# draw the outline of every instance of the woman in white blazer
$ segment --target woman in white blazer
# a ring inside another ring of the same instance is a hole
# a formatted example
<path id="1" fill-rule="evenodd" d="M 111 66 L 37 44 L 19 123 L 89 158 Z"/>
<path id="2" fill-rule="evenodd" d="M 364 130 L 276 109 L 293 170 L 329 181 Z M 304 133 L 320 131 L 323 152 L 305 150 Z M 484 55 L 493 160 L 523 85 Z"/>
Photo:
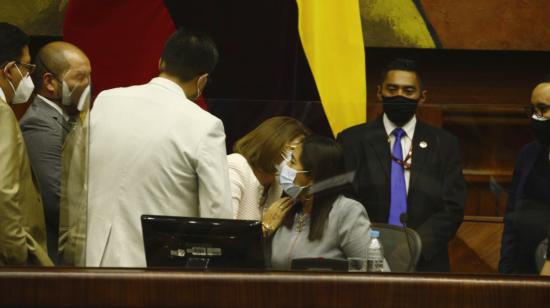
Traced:
<path id="1" fill-rule="evenodd" d="M 301 142 L 311 132 L 301 122 L 289 117 L 273 117 L 263 122 L 259 126 L 236 142 L 233 149 L 234 153 L 227 156 L 233 209 L 233 214 L 236 219 L 262 220 L 264 210 L 274 203 L 285 204 L 291 201 L 287 198 L 281 198 L 282 190 L 275 180 L 278 167 L 285 158 L 289 156 L 293 147 Z"/>

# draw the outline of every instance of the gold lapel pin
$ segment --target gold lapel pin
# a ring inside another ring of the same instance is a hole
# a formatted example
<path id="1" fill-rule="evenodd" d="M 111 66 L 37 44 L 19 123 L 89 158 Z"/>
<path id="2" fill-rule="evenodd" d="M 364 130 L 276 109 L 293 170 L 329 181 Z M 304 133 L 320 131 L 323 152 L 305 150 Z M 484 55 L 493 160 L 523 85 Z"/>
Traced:
<path id="1" fill-rule="evenodd" d="M 425 141 L 421 141 L 419 144 L 420 148 L 424 149 L 428 147 L 428 143 Z"/>

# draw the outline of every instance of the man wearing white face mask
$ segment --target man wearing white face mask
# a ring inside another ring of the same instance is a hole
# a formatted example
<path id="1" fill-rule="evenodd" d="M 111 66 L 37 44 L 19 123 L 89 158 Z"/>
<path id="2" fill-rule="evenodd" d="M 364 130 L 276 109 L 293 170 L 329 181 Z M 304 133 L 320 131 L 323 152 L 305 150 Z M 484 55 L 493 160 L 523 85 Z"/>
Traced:
<path id="1" fill-rule="evenodd" d="M 193 102 L 205 88 L 209 74 L 214 68 L 218 59 L 218 52 L 212 40 L 205 36 L 178 30 L 167 40 L 159 65 L 160 75 L 146 84 L 104 91 L 99 94 L 90 115 L 90 163 L 86 250 L 86 266 L 146 267 L 140 217 L 144 214 L 197 217 L 229 218 L 233 216 L 226 155 L 225 135 L 222 121 L 203 110 Z"/>
<path id="2" fill-rule="evenodd" d="M 37 94 L 27 111 L 20 121 L 20 125 L 27 147 L 31 164 L 38 181 L 44 206 L 48 244 L 48 253 L 51 259 L 57 264 L 57 253 L 59 226 L 59 217 L 61 166 L 61 157 L 64 141 L 71 128 L 71 117 L 78 113 L 77 105 L 81 94 L 89 84 L 91 69 L 89 58 L 77 47 L 65 42 L 53 42 L 46 45 L 39 51 L 35 60 L 36 68 L 33 78 L 37 89 Z"/>
<path id="3" fill-rule="evenodd" d="M 27 264 L 42 265 L 53 265 L 46 251 L 46 237 L 43 207 L 32 174 L 25 145 L 16 117 L 8 104 L 25 103 L 33 92 L 33 86 L 29 76 L 34 67 L 30 62 L 28 44 L 29 40 L 27 35 L 15 26 L 5 23 L 0 23 L 0 130 L 1 134 L 0 143 L 0 265 L 23 265 Z"/>

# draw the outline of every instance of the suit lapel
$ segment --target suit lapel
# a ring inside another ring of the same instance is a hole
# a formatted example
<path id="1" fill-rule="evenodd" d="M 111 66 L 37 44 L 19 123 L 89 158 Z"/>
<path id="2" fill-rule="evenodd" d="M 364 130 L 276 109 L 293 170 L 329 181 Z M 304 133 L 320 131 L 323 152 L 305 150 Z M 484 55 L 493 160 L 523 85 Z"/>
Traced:
<path id="1" fill-rule="evenodd" d="M 71 130 L 72 126 L 71 122 L 65 120 L 62 116 L 58 116 L 58 121 L 61 125 L 64 131 L 64 135 L 68 133 Z"/>
<path id="2" fill-rule="evenodd" d="M 423 170 L 425 167 L 429 158 L 438 145 L 434 136 L 430 133 L 425 125 L 419 121 L 416 126 L 412 143 L 412 157 L 410 175 L 409 190 L 408 199 L 410 199 L 410 194 L 416 187 Z"/>
<path id="3" fill-rule="evenodd" d="M 64 135 L 70 131 L 72 126 L 70 122 L 66 121 L 63 116 L 46 102 L 39 97 L 37 95 L 36 100 L 38 100 L 37 104 L 38 111 L 42 113 L 46 116 L 55 120 L 63 129 L 63 135 Z"/>
<path id="4" fill-rule="evenodd" d="M 383 125 L 382 116 L 374 123 L 375 128 L 372 132 L 370 136 L 367 136 L 367 140 L 369 140 L 369 144 L 375 153 L 387 179 L 389 179 L 390 171 L 390 147 L 388 142 L 388 138 Z"/>

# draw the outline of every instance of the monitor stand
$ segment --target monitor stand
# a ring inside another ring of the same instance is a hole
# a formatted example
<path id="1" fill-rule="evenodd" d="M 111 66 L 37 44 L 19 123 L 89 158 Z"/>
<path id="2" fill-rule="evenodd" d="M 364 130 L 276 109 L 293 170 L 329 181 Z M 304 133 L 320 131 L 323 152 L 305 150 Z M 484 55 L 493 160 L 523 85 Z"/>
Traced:
<path id="1" fill-rule="evenodd" d="M 207 269 L 210 260 L 209 258 L 193 257 L 189 257 L 187 261 L 186 268 L 201 269 Z"/>

